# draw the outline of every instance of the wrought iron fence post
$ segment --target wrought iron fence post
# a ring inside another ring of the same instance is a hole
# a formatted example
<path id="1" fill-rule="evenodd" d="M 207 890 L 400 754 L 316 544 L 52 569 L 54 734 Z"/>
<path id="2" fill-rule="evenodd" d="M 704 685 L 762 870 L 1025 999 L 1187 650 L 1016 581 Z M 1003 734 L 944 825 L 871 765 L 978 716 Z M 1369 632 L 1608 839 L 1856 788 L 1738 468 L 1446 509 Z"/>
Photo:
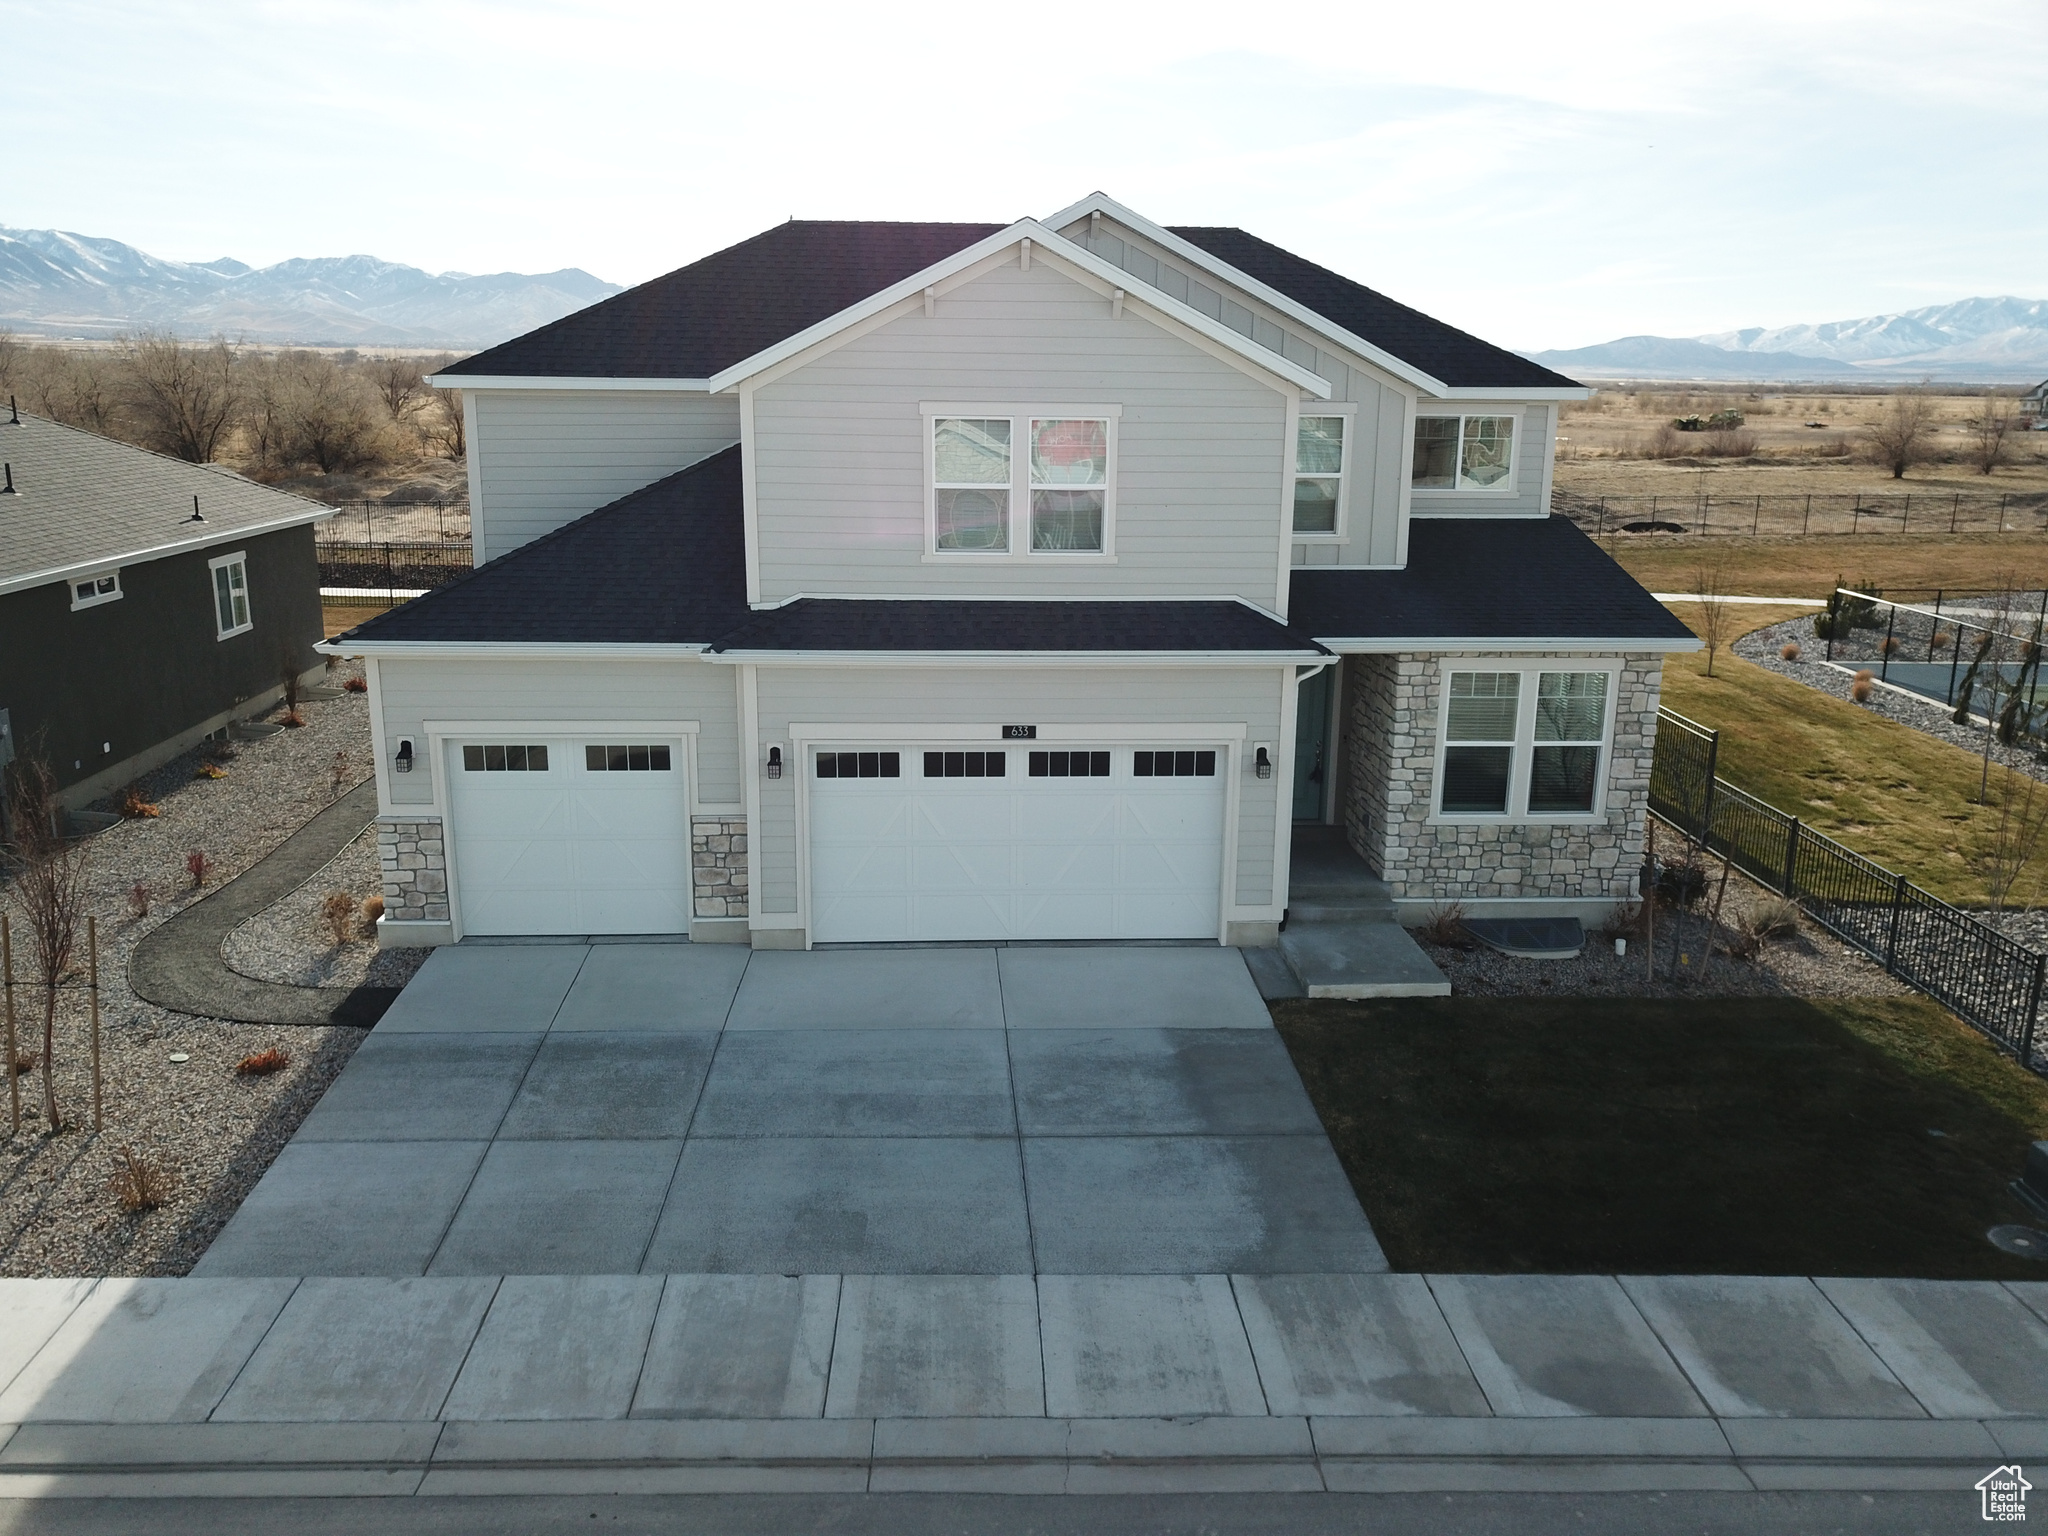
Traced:
<path id="1" fill-rule="evenodd" d="M 1907 884 L 1906 875 L 1901 874 L 1894 876 L 1894 887 L 1885 957 L 1885 968 L 1888 974 L 1896 974 L 1896 957 L 1898 937 L 1902 913 L 1904 892 Z"/>
<path id="2" fill-rule="evenodd" d="M 1709 736 L 1708 762 L 1705 789 L 1698 836 L 1702 847 L 1706 848 L 1711 833 L 1718 765 L 1718 730 L 1714 730 Z"/>
<path id="3" fill-rule="evenodd" d="M 2048 971 L 2048 955 L 2036 955 L 2028 1002 L 2019 1047 L 2019 1062 L 2031 1071 L 2033 1064 L 2033 1045 L 2036 1021 L 2043 990 L 2044 971 Z"/>
<path id="4" fill-rule="evenodd" d="M 1788 899 L 1797 900 L 1796 882 L 1797 860 L 1801 831 L 1800 818 L 1792 817 L 1789 828 L 1782 886 L 1782 892 Z"/>

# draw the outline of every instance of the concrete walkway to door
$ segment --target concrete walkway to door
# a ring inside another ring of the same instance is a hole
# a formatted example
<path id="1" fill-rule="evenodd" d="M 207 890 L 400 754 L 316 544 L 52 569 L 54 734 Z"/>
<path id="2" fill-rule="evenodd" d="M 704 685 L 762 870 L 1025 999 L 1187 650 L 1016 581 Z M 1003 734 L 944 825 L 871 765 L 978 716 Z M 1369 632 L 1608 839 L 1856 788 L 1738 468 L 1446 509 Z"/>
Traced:
<path id="1" fill-rule="evenodd" d="M 657 1273 L 1027 1275 L 1373 1272 L 1387 1265 L 1237 951 L 1219 948 L 1094 946 L 775 952 L 705 944 L 465 944 L 437 952 L 373 1032 L 194 1271 L 201 1276 L 369 1276 Z"/>

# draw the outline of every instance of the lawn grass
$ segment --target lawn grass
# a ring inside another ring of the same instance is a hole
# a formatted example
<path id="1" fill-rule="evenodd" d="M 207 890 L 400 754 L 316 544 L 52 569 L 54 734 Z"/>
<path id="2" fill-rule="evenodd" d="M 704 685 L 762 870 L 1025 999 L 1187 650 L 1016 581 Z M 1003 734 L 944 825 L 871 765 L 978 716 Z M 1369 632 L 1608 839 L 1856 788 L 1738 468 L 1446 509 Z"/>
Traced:
<path id="1" fill-rule="evenodd" d="M 2030 1219 L 2006 1190 L 2033 1139 L 2048 1136 L 2048 1086 L 1923 999 L 1824 1000 L 1451 999 L 1276 1003 L 1275 1022 L 1394 1269 L 1439 1272 L 1790 1274 L 2048 1279 L 2048 1266 L 2005 1255 L 1984 1240 L 1988 1227 Z"/>
<path id="2" fill-rule="evenodd" d="M 1953 903 L 1982 904 L 1989 900 L 1978 858 L 1996 823 L 2003 770 L 1993 765 L 1991 805 L 1977 805 L 1982 760 L 1976 755 L 1736 657 L 1725 642 L 1709 679 L 1704 653 L 1671 655 L 1664 662 L 1662 704 L 1720 732 L 1719 775 Z M 1730 613 L 1729 636 L 1786 618 L 1786 610 L 1736 606 Z M 2034 872 L 2013 893 L 2015 900 L 2037 895 L 2040 872 Z M 1672 604 L 1673 611 L 1698 629 L 1698 605 Z"/>
<path id="3" fill-rule="evenodd" d="M 2034 589 L 2048 583 L 2048 551 L 2039 535 L 1981 533 L 1814 537 L 1799 539 L 1753 539 L 1744 537 L 1612 536 L 1601 542 L 1621 565 L 1652 591 L 1694 592 L 1701 562 L 1719 562 L 1722 568 L 1721 591 L 1741 595 L 1826 598 L 1839 579 L 1854 587 L 1979 589 L 1997 587 L 2007 572 Z"/>
<path id="4" fill-rule="evenodd" d="M 330 638 L 365 622 L 383 612 L 388 611 L 388 605 L 345 604 L 323 604 L 322 611 L 324 636 Z"/>

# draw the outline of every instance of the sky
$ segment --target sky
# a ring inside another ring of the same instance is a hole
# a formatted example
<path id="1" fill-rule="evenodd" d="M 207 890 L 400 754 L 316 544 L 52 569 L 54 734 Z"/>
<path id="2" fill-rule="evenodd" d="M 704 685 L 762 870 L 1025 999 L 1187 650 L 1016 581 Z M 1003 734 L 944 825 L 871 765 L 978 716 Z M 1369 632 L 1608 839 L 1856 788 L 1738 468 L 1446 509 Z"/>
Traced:
<path id="1" fill-rule="evenodd" d="M 1717 0 L 1711 5 L 1347 4 L 1316 12 L 1243 3 L 956 5 L 504 0 L 0 1 L 0 224 L 111 236 L 166 258 L 252 262 L 363 252 L 440 272 L 585 270 L 630 285 L 790 218 L 1005 220 L 1048 213 L 1099 189 L 1161 223 L 1236 224 L 1500 344 L 1529 349 L 1854 317 L 1979 295 L 2048 296 L 2048 6 L 2037 1 Z"/>

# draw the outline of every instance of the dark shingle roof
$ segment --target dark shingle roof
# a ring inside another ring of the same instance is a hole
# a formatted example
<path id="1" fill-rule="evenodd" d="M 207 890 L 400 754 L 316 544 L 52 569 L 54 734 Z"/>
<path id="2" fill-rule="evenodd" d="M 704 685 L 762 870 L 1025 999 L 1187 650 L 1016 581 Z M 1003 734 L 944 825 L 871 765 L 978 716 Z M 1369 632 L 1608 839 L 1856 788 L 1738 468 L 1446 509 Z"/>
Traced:
<path id="1" fill-rule="evenodd" d="M 1536 638 L 1665 641 L 1690 639 L 1692 633 L 1569 519 L 1551 518 L 1417 519 L 1410 524 L 1408 567 L 1398 571 L 1296 569 L 1291 578 L 1290 623 L 1295 630 L 1325 640 L 1422 638 L 1501 640 Z"/>
<path id="2" fill-rule="evenodd" d="M 1573 380 L 1444 323 L 1237 228 L 1173 226 L 1173 234 L 1453 388 L 1579 387 Z"/>
<path id="3" fill-rule="evenodd" d="M 340 638 L 382 642 L 605 643 L 703 645 L 752 617 L 746 602 L 740 452 L 736 445 L 499 557 L 459 580 L 358 626 Z"/>
<path id="4" fill-rule="evenodd" d="M 446 375 L 671 378 L 706 378 L 844 310 L 1005 227 L 974 223 L 906 223 L 794 220 L 450 366 Z"/>
<path id="5" fill-rule="evenodd" d="M 1326 654 L 1313 642 L 1236 601 L 1162 601 L 810 600 L 757 614 L 751 622 L 720 639 L 716 651 L 987 652 L 1072 653 L 1177 652 L 1282 652 L 1306 656 Z"/>

